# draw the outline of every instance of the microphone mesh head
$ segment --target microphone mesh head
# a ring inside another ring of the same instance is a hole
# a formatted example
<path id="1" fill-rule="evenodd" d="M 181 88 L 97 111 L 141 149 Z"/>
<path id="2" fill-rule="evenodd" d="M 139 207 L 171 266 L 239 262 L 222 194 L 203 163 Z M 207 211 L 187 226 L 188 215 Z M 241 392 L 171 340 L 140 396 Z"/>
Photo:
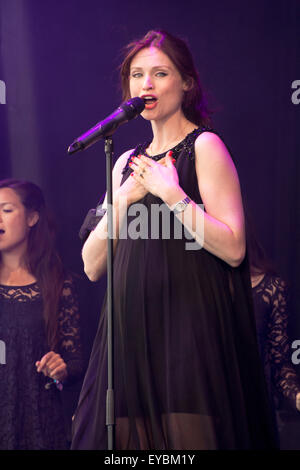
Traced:
<path id="1" fill-rule="evenodd" d="M 123 109 L 126 114 L 128 120 L 135 118 L 138 115 L 143 111 L 145 107 L 145 103 L 143 99 L 139 97 L 134 97 L 129 100 L 121 105 L 122 110 Z"/>

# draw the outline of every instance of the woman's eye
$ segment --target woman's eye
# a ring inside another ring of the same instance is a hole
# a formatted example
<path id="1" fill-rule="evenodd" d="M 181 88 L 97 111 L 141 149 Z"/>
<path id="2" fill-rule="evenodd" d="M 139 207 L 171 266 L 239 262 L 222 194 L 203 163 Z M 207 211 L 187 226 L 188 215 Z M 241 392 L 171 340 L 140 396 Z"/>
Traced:
<path id="1" fill-rule="evenodd" d="M 156 75 L 160 77 L 163 77 L 167 75 L 167 73 L 165 72 L 160 71 L 162 72 L 157 72 Z"/>
<path id="2" fill-rule="evenodd" d="M 137 73 L 132 73 L 132 77 L 135 78 L 139 78 L 143 75 L 140 73 L 139 73 L 135 72 Z"/>
<path id="3" fill-rule="evenodd" d="M 12 209 L 3 209 L 3 212 L 8 213 L 12 212 Z"/>

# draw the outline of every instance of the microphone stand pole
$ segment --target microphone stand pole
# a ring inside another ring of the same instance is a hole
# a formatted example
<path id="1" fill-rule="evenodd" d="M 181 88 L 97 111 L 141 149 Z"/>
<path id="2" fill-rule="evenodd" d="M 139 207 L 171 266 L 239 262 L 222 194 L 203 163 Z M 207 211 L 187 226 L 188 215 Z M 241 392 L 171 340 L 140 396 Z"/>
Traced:
<path id="1" fill-rule="evenodd" d="M 113 358 L 114 354 L 113 335 L 113 247 L 114 237 L 113 214 L 112 172 L 113 144 L 112 137 L 105 137 L 106 169 L 107 197 L 107 215 L 108 227 L 107 250 L 107 328 L 108 380 L 108 386 L 106 398 L 106 420 L 108 443 L 108 450 L 114 450 L 114 445 L 115 424 L 114 407 L 114 362 Z"/>

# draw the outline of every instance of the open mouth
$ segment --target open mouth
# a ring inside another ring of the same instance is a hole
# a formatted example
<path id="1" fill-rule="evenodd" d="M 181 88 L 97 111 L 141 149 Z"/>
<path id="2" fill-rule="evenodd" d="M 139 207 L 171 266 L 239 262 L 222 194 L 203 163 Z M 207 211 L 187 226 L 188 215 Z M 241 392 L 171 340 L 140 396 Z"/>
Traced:
<path id="1" fill-rule="evenodd" d="M 0 235 L 5 233 L 5 230 L 1 229 L 0 230 Z"/>
<path id="2" fill-rule="evenodd" d="M 157 102 L 157 98 L 151 95 L 144 95 L 143 97 L 145 104 L 145 106 L 150 106 L 156 103 Z"/>

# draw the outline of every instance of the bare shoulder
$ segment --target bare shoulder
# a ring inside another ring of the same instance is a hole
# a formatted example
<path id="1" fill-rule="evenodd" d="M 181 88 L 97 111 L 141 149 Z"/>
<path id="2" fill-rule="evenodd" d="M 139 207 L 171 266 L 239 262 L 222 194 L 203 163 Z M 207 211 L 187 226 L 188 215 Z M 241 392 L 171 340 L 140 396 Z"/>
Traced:
<path id="1" fill-rule="evenodd" d="M 239 180 L 236 168 L 228 150 L 221 138 L 217 135 L 211 132 L 204 132 L 196 139 L 195 146 L 195 164 L 198 181 L 199 189 L 203 200 L 213 200 L 213 204 L 219 203 L 216 199 L 221 197 L 225 200 L 225 194 L 240 199 L 240 187 Z"/>
<path id="2" fill-rule="evenodd" d="M 195 151 L 197 162 L 201 164 L 224 163 L 230 161 L 232 162 L 229 152 L 226 146 L 220 137 L 213 132 L 205 131 L 198 136 L 195 142 Z"/>
<path id="3" fill-rule="evenodd" d="M 113 174 L 114 172 L 114 179 L 118 187 L 120 185 L 122 177 L 122 172 L 128 160 L 134 149 L 130 149 L 119 156 L 114 165 Z"/>
<path id="4" fill-rule="evenodd" d="M 115 169 L 119 169 L 119 167 L 123 167 L 122 168 L 126 165 L 128 159 L 132 153 L 134 149 L 130 149 L 119 156 L 115 163 L 114 167 Z"/>

